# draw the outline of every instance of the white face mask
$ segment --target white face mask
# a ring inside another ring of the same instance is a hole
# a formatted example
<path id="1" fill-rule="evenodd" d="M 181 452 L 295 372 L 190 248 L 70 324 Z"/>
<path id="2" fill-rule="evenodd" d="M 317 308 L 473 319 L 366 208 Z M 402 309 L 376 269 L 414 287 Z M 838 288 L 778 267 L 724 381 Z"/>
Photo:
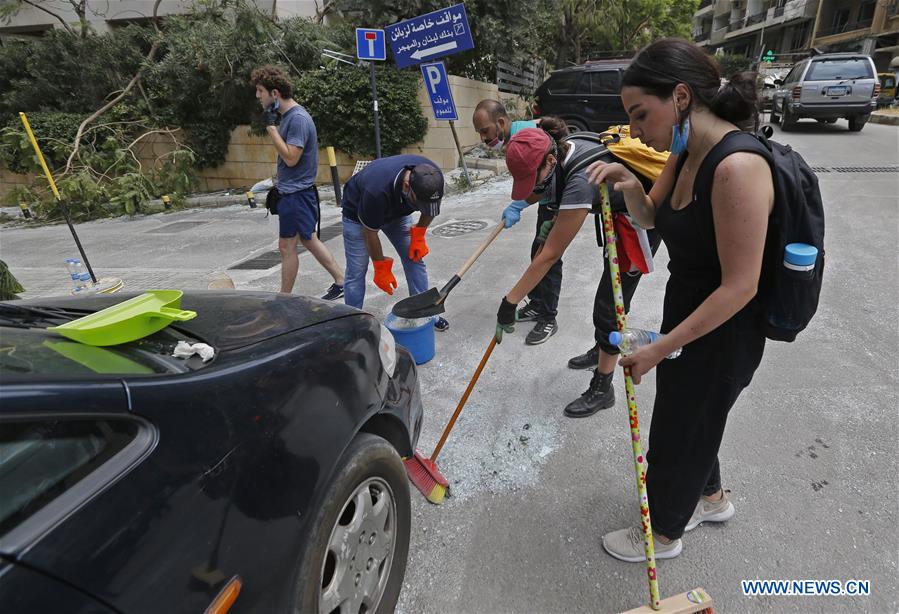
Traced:
<path id="1" fill-rule="evenodd" d="M 503 139 L 496 138 L 486 144 L 488 148 L 495 150 L 499 150 L 503 147 L 504 143 Z"/>

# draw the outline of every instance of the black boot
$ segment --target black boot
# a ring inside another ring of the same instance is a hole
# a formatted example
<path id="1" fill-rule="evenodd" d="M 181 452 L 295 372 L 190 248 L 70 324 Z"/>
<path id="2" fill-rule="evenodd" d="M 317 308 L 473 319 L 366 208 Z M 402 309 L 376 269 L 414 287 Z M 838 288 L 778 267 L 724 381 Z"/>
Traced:
<path id="1" fill-rule="evenodd" d="M 566 406 L 563 412 L 565 416 L 573 418 L 588 417 L 603 409 L 611 408 L 615 402 L 614 388 L 612 386 L 613 373 L 605 374 L 601 373 L 595 370 L 588 389 L 577 399 Z"/>
<path id="2" fill-rule="evenodd" d="M 570 359 L 568 362 L 568 367 L 572 369 L 596 369 L 599 361 L 599 345 L 597 344 L 585 353 Z"/>

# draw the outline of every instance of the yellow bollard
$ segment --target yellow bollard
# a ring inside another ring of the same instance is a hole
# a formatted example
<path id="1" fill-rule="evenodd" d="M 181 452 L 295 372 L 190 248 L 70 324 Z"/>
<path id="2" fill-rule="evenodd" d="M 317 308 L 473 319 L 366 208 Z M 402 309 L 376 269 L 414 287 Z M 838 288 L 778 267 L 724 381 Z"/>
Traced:
<path id="1" fill-rule="evenodd" d="M 23 202 L 19 202 L 19 206 L 22 212 L 24 218 L 28 219 L 32 219 L 34 216 L 27 203 Z"/>
<path id="2" fill-rule="evenodd" d="M 337 166 L 335 151 L 333 147 L 330 146 L 326 148 L 328 157 L 332 181 L 334 189 L 337 206 L 341 206 L 342 197 L 340 183 Z"/>
<path id="3" fill-rule="evenodd" d="M 172 206 L 171 201 L 171 199 L 169 195 L 163 195 L 161 198 L 165 210 L 170 210 Z"/>

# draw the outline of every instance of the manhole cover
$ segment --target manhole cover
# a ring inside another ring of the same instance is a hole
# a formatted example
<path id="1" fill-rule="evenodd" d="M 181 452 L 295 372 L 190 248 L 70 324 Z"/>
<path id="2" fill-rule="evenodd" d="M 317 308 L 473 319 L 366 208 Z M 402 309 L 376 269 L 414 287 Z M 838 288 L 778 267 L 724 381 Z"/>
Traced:
<path id="1" fill-rule="evenodd" d="M 183 221 L 173 223 L 148 231 L 148 233 L 155 233 L 166 234 L 183 232 L 204 224 L 210 223 L 207 221 Z"/>
<path id="2" fill-rule="evenodd" d="M 432 231 L 432 234 L 438 236 L 446 238 L 451 238 L 459 236 L 484 229 L 488 226 L 488 222 L 481 220 L 461 220 L 447 223 L 436 228 Z"/>

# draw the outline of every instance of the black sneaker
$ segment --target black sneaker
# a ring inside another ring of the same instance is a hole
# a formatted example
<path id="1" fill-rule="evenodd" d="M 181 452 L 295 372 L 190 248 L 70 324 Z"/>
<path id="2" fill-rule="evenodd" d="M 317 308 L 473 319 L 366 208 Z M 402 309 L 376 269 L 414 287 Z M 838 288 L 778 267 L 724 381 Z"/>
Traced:
<path id="1" fill-rule="evenodd" d="M 612 385 L 613 373 L 601 374 L 597 369 L 594 373 L 588 388 L 580 397 L 566 406 L 563 412 L 565 416 L 572 418 L 578 418 L 591 416 L 601 410 L 613 407 L 615 400 L 614 389 Z"/>
<path id="2" fill-rule="evenodd" d="M 547 320 L 540 320 L 528 334 L 525 341 L 529 345 L 535 345 L 544 343 L 547 339 L 558 331 L 558 326 L 555 318 Z"/>
<path id="3" fill-rule="evenodd" d="M 598 366 L 599 356 L 599 348 L 598 344 L 585 353 L 570 359 L 568 362 L 568 367 L 572 369 L 594 369 Z"/>
<path id="4" fill-rule="evenodd" d="M 540 315 L 540 311 L 534 306 L 533 302 L 529 302 L 523 307 L 517 310 L 516 321 L 536 321 Z"/>
<path id="5" fill-rule="evenodd" d="M 434 321 L 434 327 L 437 331 L 442 332 L 447 331 L 450 325 L 448 321 L 442 317 L 437 316 Z"/>
<path id="6" fill-rule="evenodd" d="M 344 294 L 344 287 L 333 282 L 325 294 L 321 298 L 328 301 L 335 300 L 342 297 Z"/>

